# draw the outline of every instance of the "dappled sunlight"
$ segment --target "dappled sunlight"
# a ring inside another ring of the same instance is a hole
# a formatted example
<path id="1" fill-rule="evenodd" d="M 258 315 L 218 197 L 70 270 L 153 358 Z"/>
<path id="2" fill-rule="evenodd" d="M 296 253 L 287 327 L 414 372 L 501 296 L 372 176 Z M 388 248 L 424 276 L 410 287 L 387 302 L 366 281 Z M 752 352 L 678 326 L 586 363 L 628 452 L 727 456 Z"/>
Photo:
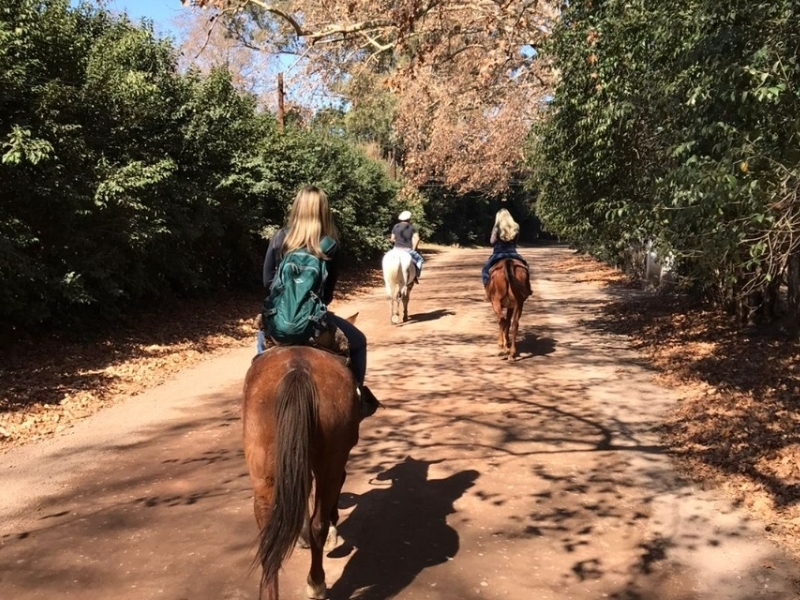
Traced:
<path id="1" fill-rule="evenodd" d="M 339 544 L 328 552 L 324 561 L 331 600 L 508 598 L 654 600 L 752 600 L 766 585 L 775 600 L 790 600 L 792 563 L 760 539 L 762 525 L 678 476 L 659 436 L 659 427 L 677 395 L 657 383 L 656 372 L 622 338 L 579 324 L 604 306 L 603 291 L 582 289 L 551 266 L 561 249 L 525 249 L 533 268 L 534 295 L 525 302 L 519 334 L 520 359 L 509 363 L 496 355 L 494 315 L 482 296 L 479 270 L 486 253 L 480 249 L 445 252 L 428 261 L 425 281 L 413 293 L 409 314 L 424 316 L 399 326 L 388 325 L 382 289 L 375 289 L 340 305 L 341 314 L 359 312 L 359 323 L 371 340 L 367 383 L 386 407 L 362 423 L 360 441 L 352 451 L 340 504 Z M 258 575 L 251 572 L 256 533 L 251 488 L 241 449 L 240 378 L 229 389 L 182 399 L 178 418 L 106 445 L 109 463 L 95 464 L 41 499 L 35 515 L 17 516 L 2 529 L 4 585 L 16 599 L 34 598 L 37 592 L 130 600 L 156 596 L 163 585 L 176 598 L 255 598 Z M 289 598 L 301 593 L 308 570 L 309 552 L 298 549 L 285 564 L 280 585 Z M 88 442 L 54 451 L 50 460 L 66 464 L 102 449 Z M 251 354 L 242 350 L 235 368 L 245 372 Z"/>

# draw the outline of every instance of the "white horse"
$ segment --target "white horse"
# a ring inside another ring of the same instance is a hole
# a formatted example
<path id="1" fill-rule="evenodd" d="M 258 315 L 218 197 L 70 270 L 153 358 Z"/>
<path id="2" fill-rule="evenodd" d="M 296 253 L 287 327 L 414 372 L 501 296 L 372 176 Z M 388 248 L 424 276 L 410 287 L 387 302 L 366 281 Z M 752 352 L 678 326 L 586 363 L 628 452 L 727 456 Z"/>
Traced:
<path id="1" fill-rule="evenodd" d="M 400 304 L 402 301 L 403 311 L 402 322 L 408 321 L 408 307 L 409 297 L 416 275 L 416 268 L 408 251 L 395 248 L 385 254 L 382 261 L 382 268 L 387 294 L 390 299 L 391 321 L 394 325 L 400 322 Z"/>

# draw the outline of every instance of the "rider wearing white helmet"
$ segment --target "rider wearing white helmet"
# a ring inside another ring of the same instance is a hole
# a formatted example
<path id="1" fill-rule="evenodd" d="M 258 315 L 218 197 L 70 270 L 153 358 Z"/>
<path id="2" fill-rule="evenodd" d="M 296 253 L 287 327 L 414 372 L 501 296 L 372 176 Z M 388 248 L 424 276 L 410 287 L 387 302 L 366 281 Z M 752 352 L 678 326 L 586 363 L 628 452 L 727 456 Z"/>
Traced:
<path id="1" fill-rule="evenodd" d="M 411 256 L 416 268 L 416 278 L 414 283 L 418 283 L 418 279 L 421 274 L 423 259 L 417 250 L 420 241 L 420 237 L 418 231 L 410 222 L 412 216 L 409 210 L 404 210 L 398 217 L 399 222 L 395 224 L 392 230 L 390 239 L 393 243 L 395 248 L 402 249 L 408 252 Z"/>

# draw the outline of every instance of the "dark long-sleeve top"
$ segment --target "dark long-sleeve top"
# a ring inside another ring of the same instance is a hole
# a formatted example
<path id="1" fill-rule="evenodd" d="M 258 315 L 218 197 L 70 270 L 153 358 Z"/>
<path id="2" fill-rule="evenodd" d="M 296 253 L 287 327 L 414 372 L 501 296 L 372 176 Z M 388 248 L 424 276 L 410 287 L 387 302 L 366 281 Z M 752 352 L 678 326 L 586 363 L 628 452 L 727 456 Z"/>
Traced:
<path id="1" fill-rule="evenodd" d="M 493 247 L 493 252 L 509 252 L 507 251 L 516 252 L 516 245 L 517 235 L 512 241 L 505 241 L 500 239 L 499 235 L 500 233 L 499 228 L 496 227 L 491 230 L 490 243 Z"/>
<path id="2" fill-rule="evenodd" d="M 286 236 L 286 230 L 281 228 L 273 237 L 270 241 L 266 254 L 263 267 L 263 283 L 266 289 L 270 289 L 278 269 L 282 256 L 282 249 Z M 324 283 L 322 300 L 326 305 L 332 301 L 336 283 L 338 279 L 338 244 L 335 244 L 327 254 L 328 258 L 326 262 L 327 277 Z"/>

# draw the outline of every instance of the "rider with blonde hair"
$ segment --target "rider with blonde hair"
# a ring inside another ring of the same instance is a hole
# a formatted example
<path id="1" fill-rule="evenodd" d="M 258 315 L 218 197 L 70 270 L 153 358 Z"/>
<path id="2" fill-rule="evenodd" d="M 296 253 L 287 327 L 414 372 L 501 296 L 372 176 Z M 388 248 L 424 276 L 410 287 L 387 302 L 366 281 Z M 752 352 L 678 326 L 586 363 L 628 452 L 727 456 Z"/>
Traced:
<path id="1" fill-rule="evenodd" d="M 517 252 L 516 245 L 520 229 L 518 224 L 507 209 L 503 208 L 496 213 L 495 222 L 489 239 L 494 251 L 482 268 L 482 279 L 484 287 L 488 285 L 490 268 L 501 259 L 511 258 L 522 262 L 528 270 L 527 285 L 529 294 L 531 294 L 529 266 L 526 260 Z"/>
<path id="2" fill-rule="evenodd" d="M 263 284 L 269 290 L 272 286 L 283 257 L 290 252 L 301 249 L 325 261 L 327 275 L 322 283 L 322 288 L 319 295 L 326 307 L 333 299 L 335 287 L 338 279 L 339 255 L 338 233 L 333 220 L 327 196 L 323 190 L 314 186 L 305 186 L 297 193 L 287 219 L 286 226 L 277 232 L 270 241 L 263 265 Z M 351 365 L 363 402 L 373 410 L 380 405 L 370 390 L 364 385 L 367 363 L 367 337 L 354 325 L 346 320 L 328 311 L 327 319 L 335 325 L 348 340 Z M 258 334 L 257 351 L 262 353 L 265 348 L 264 331 L 260 330 Z M 321 248 L 326 237 L 330 247 L 326 252 Z"/>

